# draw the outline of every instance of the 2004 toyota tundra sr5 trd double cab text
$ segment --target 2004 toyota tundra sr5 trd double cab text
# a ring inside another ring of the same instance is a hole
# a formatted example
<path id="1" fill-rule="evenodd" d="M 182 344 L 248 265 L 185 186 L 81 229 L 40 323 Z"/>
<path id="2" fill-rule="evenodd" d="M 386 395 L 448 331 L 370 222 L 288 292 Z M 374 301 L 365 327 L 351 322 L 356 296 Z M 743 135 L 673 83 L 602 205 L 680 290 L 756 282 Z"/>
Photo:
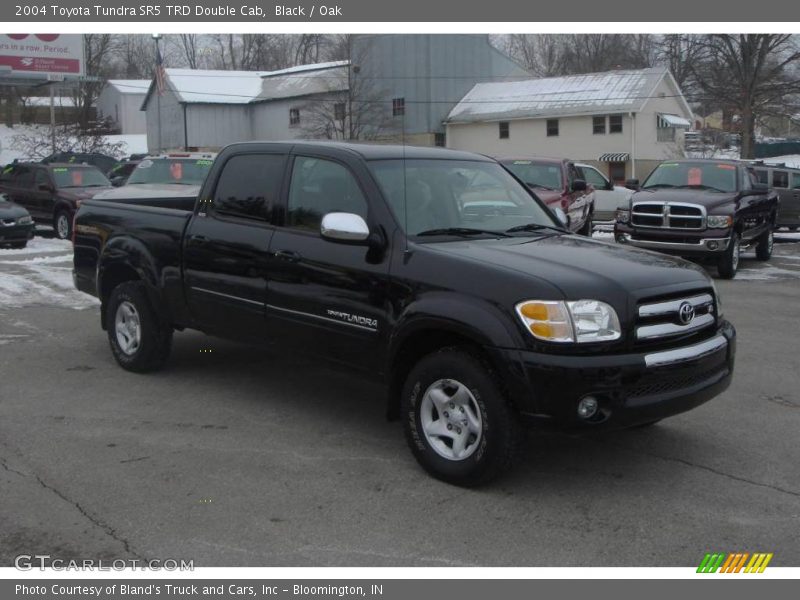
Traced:
<path id="1" fill-rule="evenodd" d="M 130 371 L 150 371 L 166 362 L 174 330 L 193 328 L 214 335 L 312 352 L 381 378 L 387 385 L 389 415 L 401 418 L 411 450 L 421 465 L 436 477 L 465 486 L 487 481 L 509 466 L 518 446 L 522 421 L 541 419 L 584 428 L 644 425 L 695 407 L 725 390 L 732 379 L 736 331 L 723 317 L 713 283 L 702 270 L 683 260 L 570 234 L 524 184 L 491 158 L 443 149 L 299 142 L 234 144 L 216 159 L 192 211 L 89 200 L 83 203 L 76 218 L 74 271 L 76 287 L 101 299 L 101 319 L 117 362 Z"/>

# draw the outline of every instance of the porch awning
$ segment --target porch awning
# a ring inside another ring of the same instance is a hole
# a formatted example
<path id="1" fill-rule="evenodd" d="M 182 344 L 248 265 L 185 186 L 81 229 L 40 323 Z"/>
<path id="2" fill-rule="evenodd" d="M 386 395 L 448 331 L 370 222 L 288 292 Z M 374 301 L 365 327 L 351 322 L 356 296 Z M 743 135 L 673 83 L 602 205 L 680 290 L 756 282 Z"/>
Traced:
<path id="1" fill-rule="evenodd" d="M 599 156 L 599 161 L 604 162 L 626 162 L 631 159 L 629 153 L 606 153 Z"/>
<path id="2" fill-rule="evenodd" d="M 658 114 L 658 128 L 665 128 L 669 127 L 680 128 L 687 128 L 691 127 L 691 122 L 688 120 L 676 115 L 668 114 Z"/>

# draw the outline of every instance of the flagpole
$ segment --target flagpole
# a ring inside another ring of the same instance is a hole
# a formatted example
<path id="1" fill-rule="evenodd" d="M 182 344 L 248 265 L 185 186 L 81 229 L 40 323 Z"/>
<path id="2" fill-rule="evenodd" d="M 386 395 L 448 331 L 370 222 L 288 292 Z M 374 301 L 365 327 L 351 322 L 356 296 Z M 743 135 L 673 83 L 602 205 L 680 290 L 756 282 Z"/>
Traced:
<path id="1" fill-rule="evenodd" d="M 162 134 L 161 111 L 161 97 L 162 91 L 161 89 L 157 89 L 157 153 L 161 153 L 162 149 Z M 160 52 L 159 42 L 161 38 L 161 34 L 154 33 L 152 36 L 155 42 L 156 46 L 156 87 L 159 88 L 158 80 L 161 75 L 160 71 L 163 69 L 163 61 Z"/>

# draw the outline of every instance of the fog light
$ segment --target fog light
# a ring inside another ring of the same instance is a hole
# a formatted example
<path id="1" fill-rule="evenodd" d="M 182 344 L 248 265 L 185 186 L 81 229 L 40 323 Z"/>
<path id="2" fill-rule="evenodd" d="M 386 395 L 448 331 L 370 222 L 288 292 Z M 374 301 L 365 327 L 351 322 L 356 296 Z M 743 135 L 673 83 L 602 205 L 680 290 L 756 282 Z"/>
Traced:
<path id="1" fill-rule="evenodd" d="M 719 243 L 716 241 L 708 241 L 707 243 L 707 247 L 711 250 L 715 250 L 719 247 Z"/>
<path id="2" fill-rule="evenodd" d="M 582 419 L 589 419 L 594 416 L 597 412 L 599 404 L 596 398 L 588 395 L 579 401 L 577 409 L 578 416 Z"/>

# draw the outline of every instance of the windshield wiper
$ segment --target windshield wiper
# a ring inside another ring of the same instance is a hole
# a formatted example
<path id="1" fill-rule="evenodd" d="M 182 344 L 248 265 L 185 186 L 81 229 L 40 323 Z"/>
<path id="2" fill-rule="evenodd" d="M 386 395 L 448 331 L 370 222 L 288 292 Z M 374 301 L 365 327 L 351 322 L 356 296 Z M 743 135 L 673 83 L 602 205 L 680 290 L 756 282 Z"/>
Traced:
<path id="1" fill-rule="evenodd" d="M 717 192 L 726 193 L 725 190 L 711 186 L 703 184 L 694 184 L 692 185 L 682 185 L 677 187 L 684 189 L 703 189 L 712 190 Z"/>
<path id="2" fill-rule="evenodd" d="M 672 184 L 664 183 L 655 183 L 657 184 L 652 184 L 642 188 L 644 190 L 656 188 L 673 188 L 678 187 Z"/>
<path id="3" fill-rule="evenodd" d="M 512 237 L 501 231 L 461 227 L 450 227 L 448 228 L 439 228 L 427 230 L 416 234 L 418 236 L 428 236 L 447 235 L 464 236 L 481 235 L 483 234 L 498 237 Z"/>
<path id="4" fill-rule="evenodd" d="M 506 230 L 506 233 L 525 232 L 537 231 L 539 230 L 546 229 L 556 231 L 560 233 L 569 233 L 568 230 L 554 226 L 540 224 L 534 223 L 530 223 L 512 227 Z"/>

